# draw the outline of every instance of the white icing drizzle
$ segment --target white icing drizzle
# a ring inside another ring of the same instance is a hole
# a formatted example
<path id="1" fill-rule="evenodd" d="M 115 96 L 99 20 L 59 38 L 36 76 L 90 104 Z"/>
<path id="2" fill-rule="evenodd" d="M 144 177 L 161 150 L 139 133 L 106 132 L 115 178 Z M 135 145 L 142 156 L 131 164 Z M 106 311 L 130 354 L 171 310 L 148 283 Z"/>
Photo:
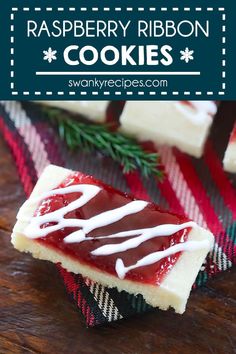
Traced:
<path id="1" fill-rule="evenodd" d="M 153 264 L 161 260 L 162 259 L 174 254 L 178 252 L 187 251 L 193 251 L 209 247 L 209 244 L 210 245 L 208 240 L 204 240 L 200 241 L 189 241 L 182 243 L 180 243 L 170 247 L 163 251 L 159 251 L 152 253 L 147 256 L 146 256 L 139 260 L 136 264 L 126 267 L 123 262 L 120 258 L 117 259 L 115 268 L 118 276 L 120 279 L 124 279 L 125 276 L 127 272 L 136 268 Z"/>
<path id="2" fill-rule="evenodd" d="M 190 120 L 193 124 L 197 125 L 201 125 L 205 123 L 207 119 L 208 121 L 209 117 L 214 115 L 216 113 L 217 109 L 216 104 L 212 101 L 189 101 L 195 110 L 190 110 L 192 109 L 180 101 L 176 101 L 175 104 L 176 108 L 182 113 L 183 113 L 186 118 Z"/>
<path id="3" fill-rule="evenodd" d="M 95 229 L 108 225 L 120 220 L 126 216 L 139 212 L 145 208 L 148 203 L 144 201 L 133 201 L 121 207 L 101 213 L 88 219 L 75 219 L 63 218 L 66 214 L 83 206 L 99 193 L 102 190 L 98 186 L 82 184 L 56 189 L 44 194 L 42 199 L 45 199 L 54 195 L 60 195 L 78 192 L 83 194 L 80 197 L 66 206 L 52 212 L 50 212 L 44 215 L 40 215 L 32 218 L 29 224 L 24 231 L 26 236 L 30 238 L 35 238 L 44 237 L 48 234 L 66 227 L 79 227 L 82 229 L 72 233 L 64 239 L 68 242 L 77 242 L 88 233 Z M 43 224 L 52 222 L 56 223 L 56 225 L 40 228 Z"/>
<path id="4" fill-rule="evenodd" d="M 64 242 L 80 242 L 86 238 L 86 234 L 97 228 L 109 225 L 122 219 L 127 216 L 141 211 L 146 207 L 148 203 L 144 201 L 133 201 L 123 206 L 115 209 L 114 209 L 101 213 L 89 219 L 83 221 L 84 225 L 82 228 L 82 230 L 76 231 L 64 238 Z"/>
<path id="5" fill-rule="evenodd" d="M 65 218 L 66 214 L 83 206 L 98 194 L 102 190 L 98 186 L 87 184 L 79 184 L 55 189 L 43 194 L 38 198 L 33 198 L 27 201 L 35 203 L 56 195 L 62 195 L 72 193 L 81 193 L 80 197 L 70 203 L 66 206 L 43 215 L 32 217 L 28 225 L 25 230 L 25 235 L 30 238 L 35 239 L 40 237 L 44 237 L 52 232 L 59 230 L 66 227 L 76 227 L 81 228 L 64 238 L 64 242 L 69 243 L 77 243 L 97 239 L 103 239 L 131 237 L 132 238 L 116 244 L 109 244 L 99 247 L 91 252 L 93 256 L 104 256 L 126 251 L 137 247 L 144 242 L 153 238 L 163 236 L 169 236 L 181 230 L 191 227 L 197 227 L 196 223 L 191 221 L 180 224 L 167 224 L 159 225 L 155 227 L 125 231 L 105 236 L 101 236 L 94 238 L 85 236 L 90 232 L 98 228 L 112 224 L 120 220 L 129 215 L 137 213 L 141 211 L 146 207 L 148 203 L 144 201 L 132 201 L 123 206 L 100 213 L 88 219 L 73 219 Z M 190 251 L 208 246 L 205 241 L 187 241 L 170 247 L 163 251 L 154 252 L 139 260 L 136 264 L 126 267 L 120 257 L 116 262 L 116 271 L 119 277 L 123 279 L 128 271 L 143 266 L 155 263 L 161 259 L 181 251 Z M 55 223 L 55 225 L 40 227 L 47 223 Z"/>
<path id="6" fill-rule="evenodd" d="M 82 227 L 84 220 L 76 219 L 65 219 L 64 217 L 67 213 L 83 206 L 94 197 L 98 194 L 101 189 L 97 186 L 92 185 L 80 184 L 62 188 L 55 189 L 43 194 L 40 198 L 40 200 L 49 198 L 54 195 L 59 195 L 73 193 L 77 192 L 82 194 L 78 199 L 72 202 L 66 206 L 61 208 L 57 210 L 44 215 L 37 216 L 32 218 L 29 224 L 24 231 L 26 236 L 30 238 L 36 238 L 43 237 L 50 233 L 61 229 L 65 227 Z M 40 226 L 44 224 L 51 222 L 56 222 L 56 225 L 46 227 L 41 229 Z M 35 198 L 31 201 L 35 204 Z"/>
<path id="7" fill-rule="evenodd" d="M 179 231 L 189 227 L 195 227 L 196 223 L 192 221 L 180 224 L 165 224 L 157 226 L 152 228 L 146 229 L 136 230 L 136 235 L 139 234 L 141 235 L 125 241 L 118 244 L 108 244 L 100 247 L 91 252 L 93 255 L 100 256 L 110 255 L 116 253 L 123 252 L 137 247 L 144 242 L 153 238 L 163 236 L 169 236 Z M 120 237 L 125 237 L 130 236 L 134 234 L 135 230 L 131 230 L 133 231 L 128 231 L 108 236 L 113 238 Z"/>
<path id="8" fill-rule="evenodd" d="M 98 193 L 101 189 L 100 187 L 93 185 L 87 184 L 82 184 L 78 185 L 74 185 L 66 187 L 54 189 L 43 193 L 39 195 L 41 196 L 31 198 L 26 201 L 25 204 L 33 204 L 38 203 L 43 200 L 51 197 L 57 195 L 67 194 L 74 193 L 84 193 L 87 191 L 89 191 L 87 196 L 88 200 L 86 201 L 88 201 L 98 194 Z M 87 203 L 85 202 L 84 201 L 83 205 Z M 82 202 L 81 198 L 79 202 Z"/>

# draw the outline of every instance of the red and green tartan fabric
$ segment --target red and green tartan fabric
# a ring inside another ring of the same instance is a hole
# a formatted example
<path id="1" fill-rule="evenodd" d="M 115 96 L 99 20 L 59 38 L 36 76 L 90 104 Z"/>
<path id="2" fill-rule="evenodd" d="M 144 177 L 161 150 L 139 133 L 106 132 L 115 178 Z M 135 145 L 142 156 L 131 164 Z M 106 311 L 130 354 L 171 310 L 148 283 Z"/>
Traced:
<path id="1" fill-rule="evenodd" d="M 123 174 L 121 168 L 112 160 L 97 153 L 92 155 L 79 151 L 71 153 L 60 140 L 48 121 L 43 116 L 39 106 L 30 102 L 2 101 L 0 105 L 0 131 L 12 152 L 25 193 L 29 196 L 42 170 L 50 163 L 81 171 L 90 174 L 119 189 L 130 192 L 137 198 L 154 201 L 162 207 L 187 216 L 212 231 L 215 236 L 215 242 L 214 247 L 198 275 L 195 286 L 201 286 L 210 278 L 220 272 L 231 268 L 236 261 L 236 179 L 223 171 L 221 162 L 230 132 L 231 122 L 221 120 L 216 117 L 210 138 L 206 145 L 205 153 L 202 159 L 196 159 L 186 155 L 174 148 L 162 147 L 159 151 L 166 175 L 164 182 L 158 182 L 155 178 L 143 179 L 138 172 Z M 145 312 L 152 309 L 151 306 L 147 305 L 141 296 L 134 296 L 124 292 L 119 292 L 115 289 L 106 288 L 86 278 L 68 272 L 59 265 L 58 269 L 63 280 L 68 293 L 82 313 L 88 326 L 94 326 L 128 317 L 134 314 Z M 111 108 L 107 119 L 111 120 L 113 116 L 117 116 L 117 111 Z M 117 102 L 114 106 L 119 110 L 119 106 Z"/>

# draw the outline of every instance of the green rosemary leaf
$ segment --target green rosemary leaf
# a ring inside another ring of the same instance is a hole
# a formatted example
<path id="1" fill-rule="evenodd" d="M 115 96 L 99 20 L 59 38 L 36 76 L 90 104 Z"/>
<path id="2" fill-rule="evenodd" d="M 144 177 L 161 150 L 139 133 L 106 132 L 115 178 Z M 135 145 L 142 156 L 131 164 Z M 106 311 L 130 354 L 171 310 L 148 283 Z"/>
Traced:
<path id="1" fill-rule="evenodd" d="M 164 176 L 160 169 L 158 153 L 147 152 L 132 138 L 128 137 L 117 131 L 110 131 L 108 125 L 102 124 L 85 123 L 74 120 L 64 112 L 58 109 L 49 107 L 44 107 L 43 112 L 46 116 L 57 129 L 60 137 L 67 145 L 71 149 L 81 148 L 86 151 L 98 151 L 111 158 L 122 165 L 124 173 L 129 173 L 139 168 L 143 176 L 148 177 L 153 174 L 160 179 Z"/>

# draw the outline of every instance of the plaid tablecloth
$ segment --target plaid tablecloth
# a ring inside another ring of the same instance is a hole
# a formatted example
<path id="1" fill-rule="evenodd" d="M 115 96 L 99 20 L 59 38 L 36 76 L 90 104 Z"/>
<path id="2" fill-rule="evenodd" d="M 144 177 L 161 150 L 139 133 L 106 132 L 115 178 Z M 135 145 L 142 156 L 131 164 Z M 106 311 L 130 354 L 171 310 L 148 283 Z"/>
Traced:
<path id="1" fill-rule="evenodd" d="M 198 275 L 195 286 L 200 286 L 213 276 L 232 267 L 236 260 L 236 181 L 234 177 L 225 173 L 222 168 L 222 158 L 233 123 L 233 115 L 226 117 L 221 109 L 215 120 L 211 134 L 206 146 L 205 153 L 202 159 L 196 159 L 186 155 L 174 148 L 162 147 L 159 151 L 166 175 L 164 182 L 159 182 L 153 178 L 143 179 L 138 172 L 123 175 L 121 168 L 110 159 L 99 154 L 90 154 L 79 151 L 71 153 L 60 140 L 48 121 L 44 118 L 40 106 L 28 102 L 2 101 L 0 105 L 0 131 L 12 152 L 25 193 L 28 197 L 44 167 L 51 163 L 90 174 L 124 191 L 131 192 L 135 197 L 156 202 L 162 207 L 187 216 L 201 225 L 211 230 L 215 236 L 215 242 L 214 247 Z M 86 278 L 68 272 L 59 265 L 57 266 L 68 293 L 82 313 L 88 326 L 93 326 L 121 319 L 139 313 L 152 310 L 151 306 L 147 305 L 141 296 L 135 296 L 112 289 L 106 288 Z M 116 116 L 122 106 L 122 102 L 116 102 L 109 110 L 109 120 Z"/>

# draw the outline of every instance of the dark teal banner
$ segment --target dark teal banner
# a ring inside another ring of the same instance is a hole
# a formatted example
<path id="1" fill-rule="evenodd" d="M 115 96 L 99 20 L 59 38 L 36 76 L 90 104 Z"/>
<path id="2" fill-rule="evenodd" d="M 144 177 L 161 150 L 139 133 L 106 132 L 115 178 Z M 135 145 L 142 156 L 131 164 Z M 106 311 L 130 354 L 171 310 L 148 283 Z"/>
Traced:
<path id="1" fill-rule="evenodd" d="M 1 46 L 0 69 L 1 80 L 0 99 L 19 99 L 23 100 L 36 99 L 72 100 L 76 99 L 91 100 L 124 100 L 128 99 L 137 100 L 198 99 L 223 100 L 236 98 L 235 39 L 235 4 L 231 1 L 142 1 L 22 1 L 10 1 L 0 4 L 0 28 Z"/>

